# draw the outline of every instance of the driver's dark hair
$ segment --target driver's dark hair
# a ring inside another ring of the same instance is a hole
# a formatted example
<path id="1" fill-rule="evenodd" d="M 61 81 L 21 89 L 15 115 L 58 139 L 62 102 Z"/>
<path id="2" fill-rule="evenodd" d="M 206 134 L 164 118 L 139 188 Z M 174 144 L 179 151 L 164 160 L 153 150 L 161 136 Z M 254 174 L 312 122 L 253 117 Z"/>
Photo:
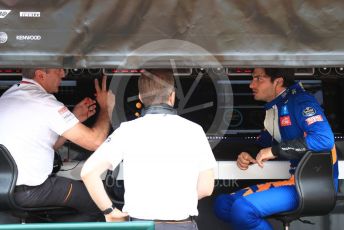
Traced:
<path id="1" fill-rule="evenodd" d="M 272 82 L 277 78 L 282 77 L 284 81 L 283 80 L 283 85 L 284 87 L 288 87 L 296 83 L 295 82 L 294 76 L 295 72 L 294 68 L 264 68 L 266 74 L 271 77 L 271 82 Z"/>

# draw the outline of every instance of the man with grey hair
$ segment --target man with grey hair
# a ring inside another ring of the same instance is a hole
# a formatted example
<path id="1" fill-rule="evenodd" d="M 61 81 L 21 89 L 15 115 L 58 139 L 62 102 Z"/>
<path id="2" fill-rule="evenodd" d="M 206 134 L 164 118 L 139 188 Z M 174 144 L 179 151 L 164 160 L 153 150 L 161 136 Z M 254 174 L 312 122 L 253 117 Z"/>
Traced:
<path id="1" fill-rule="evenodd" d="M 129 215 L 131 220 L 155 220 L 155 229 L 187 229 L 194 230 L 198 227 L 192 217 L 198 215 L 197 205 L 199 199 L 211 195 L 214 187 L 214 170 L 216 162 L 206 136 L 202 127 L 177 115 L 174 106 L 175 98 L 174 81 L 172 71 L 162 70 L 152 70 L 142 73 L 138 83 L 139 97 L 145 107 L 141 117 L 135 120 L 122 123 L 87 161 L 82 170 L 81 175 L 94 201 L 103 212 L 107 221 L 116 221 Z M 116 167 L 123 159 L 123 164 L 125 192 L 124 196 L 125 202 L 122 212 L 115 208 L 106 193 L 100 177 L 105 170 Z"/>
<path id="2" fill-rule="evenodd" d="M 25 207 L 64 206 L 76 209 L 79 214 L 62 221 L 95 221 L 103 218 L 99 210 L 91 199 L 83 183 L 63 177 L 51 176 L 54 158 L 54 151 L 60 147 L 67 139 L 80 146 L 89 150 L 94 150 L 106 139 L 110 127 L 107 102 L 108 96 L 106 89 L 106 77 L 102 78 L 102 86 L 95 80 L 96 99 L 100 109 L 97 120 L 91 129 L 81 123 L 96 113 L 96 101 L 86 98 L 76 105 L 72 112 L 62 103 L 57 100 L 53 94 L 58 92 L 61 81 L 65 75 L 64 69 L 50 69 L 36 68 L 34 69 L 24 69 L 22 81 L 14 85 L 3 94 L 0 99 L 0 141 L 9 151 L 17 164 L 18 174 L 14 196 L 18 205 Z"/>

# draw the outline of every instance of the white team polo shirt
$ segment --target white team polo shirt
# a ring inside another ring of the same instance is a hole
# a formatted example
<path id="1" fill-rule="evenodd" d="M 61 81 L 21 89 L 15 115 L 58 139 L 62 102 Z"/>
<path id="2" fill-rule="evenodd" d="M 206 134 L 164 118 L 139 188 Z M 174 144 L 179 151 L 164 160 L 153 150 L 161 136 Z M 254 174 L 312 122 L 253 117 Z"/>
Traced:
<path id="1" fill-rule="evenodd" d="M 54 95 L 47 93 L 38 83 L 33 80 L 23 78 L 23 81 L 19 84 L 14 85 L 3 94 L 0 99 L 0 143 L 7 147 L 16 162 L 18 170 L 18 174 L 17 185 L 26 185 L 33 186 L 42 184 L 47 179 L 48 175 L 52 172 L 54 156 L 53 146 L 60 135 L 78 123 L 78 119 L 60 102 L 56 99 Z"/>
<path id="2" fill-rule="evenodd" d="M 179 220 L 198 215 L 197 204 L 198 204 L 197 183 L 199 173 L 202 171 L 215 168 L 216 162 L 205 134 L 202 127 L 177 115 L 148 114 L 143 117 L 132 121 L 122 123 L 120 127 L 118 127 L 90 158 L 100 158 L 107 159 L 115 168 L 123 159 L 123 173 L 125 188 L 125 203 L 123 210 L 133 217 L 143 219 L 175 220 Z"/>

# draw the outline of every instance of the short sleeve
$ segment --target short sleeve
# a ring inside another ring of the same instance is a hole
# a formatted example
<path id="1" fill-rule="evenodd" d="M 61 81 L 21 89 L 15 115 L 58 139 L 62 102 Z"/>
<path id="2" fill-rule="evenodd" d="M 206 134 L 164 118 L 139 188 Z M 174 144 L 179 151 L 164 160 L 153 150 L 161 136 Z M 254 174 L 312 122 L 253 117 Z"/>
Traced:
<path id="1" fill-rule="evenodd" d="M 114 131 L 101 145 L 91 156 L 94 160 L 95 158 L 105 160 L 111 164 L 112 166 L 112 171 L 123 159 L 123 155 L 124 151 L 122 138 L 121 133 L 121 127 L 120 127 Z"/>
<path id="2" fill-rule="evenodd" d="M 49 99 L 45 107 L 47 114 L 49 128 L 58 134 L 58 135 L 62 135 L 63 133 L 71 128 L 76 125 L 79 121 L 71 111 L 62 103 L 56 100 Z"/>
<path id="3" fill-rule="evenodd" d="M 197 142 L 197 152 L 196 150 L 198 162 L 198 167 L 200 172 L 203 171 L 215 168 L 216 166 L 216 161 L 212 151 L 211 147 L 205 134 L 202 128 L 200 126 L 197 131 L 198 131 L 197 134 L 198 139 Z"/>

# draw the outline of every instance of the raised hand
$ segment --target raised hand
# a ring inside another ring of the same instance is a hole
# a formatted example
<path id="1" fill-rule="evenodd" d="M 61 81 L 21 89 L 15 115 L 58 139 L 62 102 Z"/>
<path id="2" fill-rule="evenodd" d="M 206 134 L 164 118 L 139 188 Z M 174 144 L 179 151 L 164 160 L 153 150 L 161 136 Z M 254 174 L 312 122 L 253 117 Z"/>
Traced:
<path id="1" fill-rule="evenodd" d="M 83 122 L 96 113 L 96 101 L 88 97 L 86 97 L 75 106 L 72 112 L 77 117 L 80 122 Z"/>
<path id="2" fill-rule="evenodd" d="M 95 79 L 95 81 L 96 99 L 101 109 L 107 109 L 108 91 L 107 93 L 106 84 L 106 76 L 103 76 L 101 86 L 100 88 L 98 79 Z"/>
<path id="3" fill-rule="evenodd" d="M 115 96 L 110 89 L 108 92 L 107 100 L 107 104 L 109 117 L 110 121 L 112 119 L 112 115 L 113 109 L 115 105 Z"/>

